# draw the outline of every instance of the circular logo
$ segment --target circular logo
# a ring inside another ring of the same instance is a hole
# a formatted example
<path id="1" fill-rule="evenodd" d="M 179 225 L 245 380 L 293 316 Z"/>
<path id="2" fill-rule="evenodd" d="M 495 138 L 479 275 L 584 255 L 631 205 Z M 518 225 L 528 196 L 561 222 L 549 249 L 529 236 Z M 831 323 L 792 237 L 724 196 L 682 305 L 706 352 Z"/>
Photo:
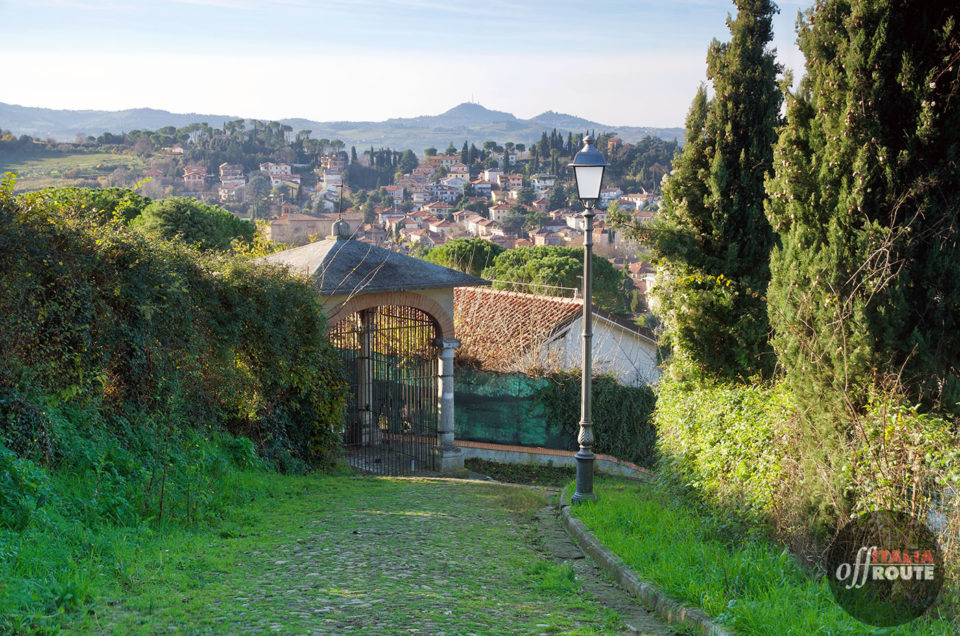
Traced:
<path id="1" fill-rule="evenodd" d="M 920 616 L 936 601 L 944 580 L 942 555 L 935 537 L 926 524 L 905 513 L 889 511 L 877 511 L 847 523 L 840 531 L 830 547 L 827 557 L 827 578 L 837 602 L 847 613 L 864 623 L 879 627 L 888 627 L 904 624 Z"/>

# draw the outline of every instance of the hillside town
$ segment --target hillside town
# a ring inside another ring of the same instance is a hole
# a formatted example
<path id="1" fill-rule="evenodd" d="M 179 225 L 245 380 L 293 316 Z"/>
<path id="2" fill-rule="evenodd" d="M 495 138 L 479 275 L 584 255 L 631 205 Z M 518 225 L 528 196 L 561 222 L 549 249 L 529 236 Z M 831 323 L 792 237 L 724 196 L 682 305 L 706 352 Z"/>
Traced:
<path id="1" fill-rule="evenodd" d="M 261 162 L 258 170 L 245 171 L 243 164 L 221 163 L 217 174 L 211 175 L 201 166 L 183 168 L 182 191 L 186 196 L 209 197 L 215 189 L 218 203 L 232 210 L 261 194 L 248 186 L 253 179 L 269 181 L 268 214 L 261 229 L 267 239 L 294 247 L 327 236 L 338 218 L 348 222 L 354 239 L 406 253 L 420 253 L 458 238 L 483 238 L 507 250 L 523 246 L 582 246 L 584 223 L 579 211 L 567 205 L 572 177 L 550 173 L 551 161 L 537 158 L 531 151 L 505 148 L 483 166 L 468 167 L 458 154 L 430 154 L 407 172 L 398 172 L 394 183 L 369 192 L 346 184 L 345 173 L 351 164 L 350 154 L 342 150 L 323 154 L 315 171 L 291 163 Z M 608 211 L 619 210 L 644 223 L 652 219 L 661 200 L 657 192 L 626 192 L 614 185 L 602 189 L 595 222 L 595 250 L 632 278 L 638 290 L 646 290 L 654 270 L 638 256 L 643 250 L 608 224 Z M 609 137 L 606 148 L 612 151 L 623 145 L 619 138 Z M 365 152 L 356 163 L 369 168 L 371 153 Z M 145 176 L 162 181 L 160 171 L 150 171 Z M 250 211 L 236 213 L 242 218 L 250 218 Z M 169 151 L 176 153 L 183 150 L 177 146 Z"/>

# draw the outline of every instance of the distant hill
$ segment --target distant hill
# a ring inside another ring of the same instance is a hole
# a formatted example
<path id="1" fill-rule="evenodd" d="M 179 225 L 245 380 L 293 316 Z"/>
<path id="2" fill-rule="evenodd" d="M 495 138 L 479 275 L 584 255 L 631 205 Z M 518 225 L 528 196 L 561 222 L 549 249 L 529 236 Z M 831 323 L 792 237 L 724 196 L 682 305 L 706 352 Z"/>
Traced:
<path id="1" fill-rule="evenodd" d="M 408 118 L 395 118 L 380 122 L 319 122 L 301 118 L 278 120 L 292 127 L 294 131 L 310 130 L 314 138 L 340 139 L 348 146 L 421 150 L 431 146 L 443 150 L 451 142 L 459 148 L 464 141 L 479 144 L 487 140 L 530 144 L 540 139 L 541 133 L 555 128 L 562 133 L 592 130 L 599 132 L 615 132 L 626 142 L 634 142 L 646 136 L 684 140 L 684 129 L 613 126 L 590 121 L 579 117 L 549 111 L 528 120 L 520 119 L 509 113 L 488 109 L 475 103 L 463 103 L 441 114 Z M 225 121 L 236 120 L 242 117 L 191 113 L 182 114 L 147 108 L 130 109 L 121 111 L 63 110 L 29 107 L 0 103 L 0 127 L 19 135 L 24 134 L 39 138 L 51 137 L 63 141 L 73 141 L 77 135 L 99 136 L 105 132 L 118 133 L 134 130 L 156 130 L 165 126 L 183 127 L 192 123 L 205 123 L 220 128 Z"/>
<path id="2" fill-rule="evenodd" d="M 183 127 L 195 122 L 206 122 L 212 126 L 221 127 L 225 121 L 235 120 L 239 117 L 190 113 L 186 114 L 177 114 L 162 110 L 142 108 L 117 111 L 81 110 L 63 110 L 29 107 L 0 103 L 0 128 L 8 130 L 17 135 L 24 134 L 39 138 L 52 137 L 60 141 L 73 141 L 78 134 L 97 136 L 105 132 L 119 133 L 134 130 L 156 130 L 166 126 Z"/>

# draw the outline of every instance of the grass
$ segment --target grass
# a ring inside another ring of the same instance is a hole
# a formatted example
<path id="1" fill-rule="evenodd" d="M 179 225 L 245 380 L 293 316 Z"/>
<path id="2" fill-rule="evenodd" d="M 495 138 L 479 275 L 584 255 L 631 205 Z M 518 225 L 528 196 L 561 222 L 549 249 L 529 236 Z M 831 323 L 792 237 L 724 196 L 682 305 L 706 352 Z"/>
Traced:
<path id="1" fill-rule="evenodd" d="M 39 613 L 20 612 L 8 617 L 7 631 L 45 633 L 160 633 L 172 630 L 213 633 L 278 630 L 286 633 L 469 634 L 533 633 L 616 634 L 623 627 L 616 615 L 582 593 L 570 570 L 538 552 L 530 517 L 546 503 L 542 492 L 497 484 L 420 479 L 396 479 L 346 475 L 285 476 L 266 472 L 244 472 L 231 484 L 240 499 L 218 522 L 190 527 L 102 527 L 95 533 L 84 530 L 82 546 L 60 541 L 38 528 L 24 533 L 18 546 L 33 568 L 16 572 L 21 584 L 29 579 L 38 587 L 51 583 L 41 574 L 44 567 L 55 567 L 58 602 L 40 602 Z M 0 565 L 9 565 L 9 554 L 0 556 Z M 8 576 L 2 582 L 18 584 Z"/>
<path id="2" fill-rule="evenodd" d="M 847 615 L 836 603 L 825 580 L 812 578 L 789 553 L 762 538 L 745 538 L 732 532 L 725 520 L 705 515 L 657 482 L 629 482 L 600 477 L 595 488 L 599 501 L 581 504 L 571 509 L 603 543 L 619 556 L 645 580 L 654 583 L 672 598 L 702 609 L 720 622 L 735 629 L 737 633 L 778 636 L 806 634 L 915 634 L 951 635 L 956 632 L 947 621 L 930 618 L 935 609 L 913 623 L 893 629 L 870 628 Z"/>
<path id="3" fill-rule="evenodd" d="M 507 464 L 478 459 L 466 459 L 465 466 L 476 472 L 502 482 L 544 486 L 561 486 L 572 478 L 575 474 L 575 468 L 540 465 L 518 464 Z"/>
<path id="4" fill-rule="evenodd" d="M 8 153 L 0 154 L 0 172 L 16 172 L 18 176 L 15 187 L 16 191 L 29 191 L 56 186 L 74 186 L 83 182 L 107 176 L 120 166 L 136 172 L 143 172 L 145 165 L 137 156 L 100 152 L 68 152 L 44 151 L 30 154 Z"/>

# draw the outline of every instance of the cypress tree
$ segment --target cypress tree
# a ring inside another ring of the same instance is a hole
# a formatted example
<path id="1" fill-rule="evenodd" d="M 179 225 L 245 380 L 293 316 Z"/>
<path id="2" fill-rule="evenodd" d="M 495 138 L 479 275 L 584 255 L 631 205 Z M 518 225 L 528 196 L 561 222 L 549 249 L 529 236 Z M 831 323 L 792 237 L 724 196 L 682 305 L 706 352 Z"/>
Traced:
<path id="1" fill-rule="evenodd" d="M 960 255 L 958 221 L 960 210 L 960 106 L 958 102 L 960 47 L 957 4 L 953 2 L 819 0 L 799 26 L 799 43 L 806 56 L 806 74 L 797 94 L 788 99 L 787 121 L 775 150 L 775 171 L 768 183 L 768 216 L 783 245 L 772 252 L 769 315 L 775 331 L 774 345 L 792 386 L 811 418 L 818 446 L 842 436 L 845 418 L 839 413 L 864 406 L 870 387 L 889 388 L 892 380 L 914 400 L 955 409 L 960 401 L 957 378 L 960 358 Z"/>
<path id="2" fill-rule="evenodd" d="M 763 210 L 765 172 L 770 171 L 782 97 L 777 81 L 775 54 L 768 46 L 772 38 L 772 17 L 778 9 L 770 0 L 737 0 L 738 16 L 726 22 L 733 38 L 728 43 L 713 41 L 707 54 L 708 72 L 715 94 L 711 101 L 702 86 L 693 101 L 686 123 L 687 143 L 682 154 L 675 158 L 672 175 L 666 180 L 660 216 L 648 238 L 653 255 L 660 266 L 660 280 L 651 295 L 678 363 L 674 367 L 725 379 L 745 378 L 773 368 L 768 341 L 768 325 L 763 297 L 769 278 L 768 258 L 774 237 Z"/>

